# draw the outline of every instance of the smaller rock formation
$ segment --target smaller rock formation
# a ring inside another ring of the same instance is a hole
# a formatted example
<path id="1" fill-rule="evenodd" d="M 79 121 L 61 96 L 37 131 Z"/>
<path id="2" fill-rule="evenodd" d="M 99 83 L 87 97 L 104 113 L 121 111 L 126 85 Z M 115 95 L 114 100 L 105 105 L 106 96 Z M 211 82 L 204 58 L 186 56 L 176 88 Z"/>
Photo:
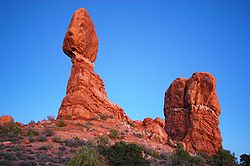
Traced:
<path id="1" fill-rule="evenodd" d="M 137 130 L 138 129 L 144 131 L 147 136 L 153 141 L 163 144 L 165 144 L 166 141 L 168 137 L 167 134 L 164 129 L 165 124 L 163 120 L 161 118 L 157 117 L 157 118 L 153 120 L 152 118 L 146 118 L 142 121 L 137 120 L 135 121 L 134 122 Z"/>
<path id="2" fill-rule="evenodd" d="M 107 116 L 111 116 L 117 119 L 128 121 L 128 118 L 122 108 L 108 100 L 105 90 L 103 82 L 99 75 L 94 72 L 94 62 L 97 56 L 98 45 L 98 41 L 94 26 L 91 19 L 89 15 L 85 9 L 81 8 L 76 11 L 73 16 L 64 40 L 63 47 L 64 52 L 70 57 L 73 64 L 72 67 L 70 78 L 68 82 L 66 95 L 63 100 L 61 106 L 59 110 L 58 118 L 67 118 L 69 115 L 73 119 L 92 119 L 96 117 L 104 115 Z"/>
<path id="3" fill-rule="evenodd" d="M 222 140 L 218 126 L 219 124 L 219 120 L 218 118 L 221 112 L 219 102 L 216 93 L 216 80 L 211 74 L 207 73 L 194 73 L 190 79 L 178 78 L 172 83 L 168 89 L 165 94 L 164 108 L 164 112 L 166 120 L 165 125 L 165 129 L 168 134 L 173 141 L 182 141 L 188 151 L 192 153 L 199 152 L 205 152 L 211 155 L 216 153 L 222 144 Z"/>
<path id="4" fill-rule="evenodd" d="M 2 125 L 6 123 L 13 122 L 14 122 L 14 121 L 13 117 L 6 115 L 4 115 L 0 117 L 0 124 Z"/>

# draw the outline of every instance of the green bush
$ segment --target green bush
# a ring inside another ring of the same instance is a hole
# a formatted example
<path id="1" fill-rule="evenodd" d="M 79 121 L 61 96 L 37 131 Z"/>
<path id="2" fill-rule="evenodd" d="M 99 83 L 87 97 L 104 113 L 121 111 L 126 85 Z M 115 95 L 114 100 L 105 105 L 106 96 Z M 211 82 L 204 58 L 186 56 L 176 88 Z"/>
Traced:
<path id="1" fill-rule="evenodd" d="M 33 129 L 29 128 L 26 133 L 27 136 L 38 136 L 39 134 L 39 132 Z"/>
<path id="2" fill-rule="evenodd" d="M 110 145 L 110 143 L 109 138 L 103 135 L 96 137 L 95 140 L 98 145 L 106 146 Z"/>
<path id="3" fill-rule="evenodd" d="M 240 166 L 249 166 L 250 164 L 250 154 L 246 155 L 248 154 L 244 154 L 240 155 Z"/>
<path id="4" fill-rule="evenodd" d="M 28 136 L 28 139 L 31 143 L 36 141 L 35 140 L 35 139 L 33 135 L 29 135 L 31 136 Z"/>
<path id="5" fill-rule="evenodd" d="M 174 166 L 190 166 L 188 165 L 197 166 L 201 166 L 205 165 L 205 164 L 202 158 L 198 156 L 193 156 L 195 157 L 190 156 L 190 154 L 186 151 L 183 149 L 183 145 L 180 141 L 179 143 L 178 141 L 177 146 L 174 152 L 170 158 L 171 160 L 171 165 Z"/>
<path id="6" fill-rule="evenodd" d="M 61 142 L 61 138 L 57 136 L 55 136 L 51 139 L 56 143 L 60 143 Z"/>
<path id="7" fill-rule="evenodd" d="M 225 150 L 222 148 L 220 148 L 217 154 L 213 156 L 213 158 L 212 165 L 217 166 L 236 166 L 237 164 L 237 160 L 234 154 L 234 152 L 232 155 L 230 151 L 226 150 Z"/>
<path id="8" fill-rule="evenodd" d="M 72 115 L 67 115 L 66 118 L 67 120 L 71 120 L 72 119 Z"/>
<path id="9" fill-rule="evenodd" d="M 62 119 L 60 119 L 58 125 L 58 127 L 65 127 L 66 125 L 64 120 Z"/>
<path id="10" fill-rule="evenodd" d="M 107 115 L 103 114 L 100 116 L 101 121 L 102 120 L 107 120 Z"/>
<path id="11" fill-rule="evenodd" d="M 55 117 L 51 115 L 49 115 L 48 117 L 47 115 L 47 120 L 53 122 L 55 119 Z"/>
<path id="12" fill-rule="evenodd" d="M 9 123 L 5 123 L 2 127 L 0 124 L 0 134 L 4 134 L 6 135 L 10 134 L 15 135 L 20 135 L 21 129 L 20 125 L 18 123 L 14 122 L 7 122 Z"/>
<path id="13" fill-rule="evenodd" d="M 87 143 L 85 141 L 77 137 L 72 138 L 74 139 L 68 139 L 63 141 L 63 144 L 64 142 L 66 146 L 73 147 L 77 147 L 85 145 Z"/>
<path id="14" fill-rule="evenodd" d="M 46 128 L 43 130 L 43 134 L 46 136 L 53 136 L 55 134 L 54 131 L 48 128 Z"/>
<path id="15" fill-rule="evenodd" d="M 41 135 L 37 137 L 37 141 L 42 142 L 43 142 L 47 141 L 47 137 L 43 135 Z"/>
<path id="16" fill-rule="evenodd" d="M 48 146 L 42 146 L 39 148 L 37 149 L 40 150 L 48 150 L 52 148 L 53 147 L 46 145 Z"/>
<path id="17" fill-rule="evenodd" d="M 114 139 L 121 139 L 122 137 L 119 131 L 115 129 L 111 129 L 109 134 L 109 138 Z"/>
<path id="18" fill-rule="evenodd" d="M 76 155 L 76 156 L 71 159 L 67 164 L 69 166 L 104 166 L 106 165 L 105 160 L 105 158 L 101 155 L 99 153 L 96 149 L 90 146 L 83 146 Z"/>
<path id="19" fill-rule="evenodd" d="M 142 157 L 142 155 L 143 149 L 139 146 L 135 144 L 125 144 L 127 143 L 120 141 L 122 142 L 116 142 L 115 145 L 111 146 L 107 148 L 103 148 L 103 146 L 100 150 L 100 153 L 105 156 L 106 156 L 111 165 L 116 166 L 149 166 L 149 162 Z"/>
<path id="20" fill-rule="evenodd" d="M 99 115 L 98 117 L 97 115 L 93 117 L 93 120 L 97 120 L 95 121 L 99 120 Z"/>

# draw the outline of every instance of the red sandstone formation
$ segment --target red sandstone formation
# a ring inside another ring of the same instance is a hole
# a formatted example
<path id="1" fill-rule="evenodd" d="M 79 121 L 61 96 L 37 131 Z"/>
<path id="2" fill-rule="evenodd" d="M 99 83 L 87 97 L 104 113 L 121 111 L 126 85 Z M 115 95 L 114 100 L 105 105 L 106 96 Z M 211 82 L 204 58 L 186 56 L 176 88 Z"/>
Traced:
<path id="1" fill-rule="evenodd" d="M 14 122 L 14 120 L 11 116 L 5 115 L 4 115 L 0 117 L 0 124 L 2 125 L 9 122 Z"/>
<path id="2" fill-rule="evenodd" d="M 91 119 L 95 118 L 99 116 L 112 116 L 118 119 L 128 120 L 128 118 L 122 109 L 118 105 L 114 104 L 108 100 L 107 96 L 105 91 L 104 84 L 100 76 L 94 73 L 94 62 L 97 56 L 98 42 L 94 26 L 89 15 L 85 9 L 81 8 L 76 11 L 73 16 L 64 40 L 63 49 L 66 54 L 70 57 L 73 64 L 69 81 L 68 82 L 66 95 L 63 100 L 61 106 L 59 110 L 58 118 L 67 118 L 67 116 L 71 116 L 74 119 Z"/>
<path id="3" fill-rule="evenodd" d="M 85 58 L 86 58 L 93 63 L 95 60 L 97 55 L 98 47 L 98 40 L 94 26 L 90 17 L 88 13 L 84 8 L 79 8 L 74 14 L 71 20 L 70 24 L 66 33 L 63 45 L 63 51 L 71 58 L 75 57 L 75 53 L 76 53 Z"/>
<path id="4" fill-rule="evenodd" d="M 219 121 L 218 117 L 220 114 L 220 107 L 216 93 L 216 80 L 211 74 L 207 73 L 194 73 L 190 79 L 178 78 L 173 82 L 165 93 L 164 112 L 166 118 L 165 127 L 166 131 L 173 141 L 182 141 L 188 151 L 193 153 L 198 152 L 206 152 L 211 155 L 216 153 L 221 145 L 222 141 L 219 128 L 218 129 Z"/>

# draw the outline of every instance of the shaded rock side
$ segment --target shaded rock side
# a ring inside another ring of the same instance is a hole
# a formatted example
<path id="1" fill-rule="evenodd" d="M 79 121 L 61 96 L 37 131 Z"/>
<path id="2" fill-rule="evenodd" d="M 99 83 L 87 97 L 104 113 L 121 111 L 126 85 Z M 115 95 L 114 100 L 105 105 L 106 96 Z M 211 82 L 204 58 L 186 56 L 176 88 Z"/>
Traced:
<path id="1" fill-rule="evenodd" d="M 114 104 L 108 100 L 105 90 L 103 82 L 99 75 L 95 74 L 93 68 L 93 64 L 86 59 L 81 57 L 81 59 L 74 58 L 72 59 L 73 63 L 70 78 L 68 82 L 66 95 L 63 100 L 61 106 L 59 110 L 58 118 L 66 118 L 70 116 L 74 119 L 92 119 L 102 115 L 113 116 L 114 118 L 127 120 L 128 119 L 122 108 L 121 109 L 118 105 Z"/>
<path id="2" fill-rule="evenodd" d="M 111 116 L 115 118 L 120 119 L 128 120 L 128 118 L 122 109 L 118 105 L 114 104 L 108 100 L 107 96 L 105 91 L 104 84 L 100 76 L 94 73 L 94 66 L 93 62 L 95 61 L 97 54 L 98 45 L 98 41 L 93 23 L 92 22 L 89 15 L 85 9 L 81 8 L 76 11 L 73 16 L 64 40 L 63 47 L 64 52 L 70 57 L 73 64 L 72 66 L 70 78 L 68 82 L 66 95 L 63 100 L 61 106 L 59 110 L 58 118 L 64 118 L 71 117 L 74 119 L 91 119 L 96 118 L 99 116 Z"/>
<path id="3" fill-rule="evenodd" d="M 71 58 L 75 56 L 75 52 L 92 62 L 94 62 L 96 59 L 98 48 L 98 40 L 94 26 L 89 14 L 88 13 L 85 8 L 80 8 L 74 13 L 64 39 L 63 46 L 63 51 Z"/>
<path id="4" fill-rule="evenodd" d="M 211 74 L 207 73 L 194 73 L 190 79 L 178 78 L 172 83 L 168 89 L 165 94 L 164 107 L 164 114 L 166 119 L 165 124 L 165 129 L 168 134 L 173 141 L 182 141 L 189 152 L 194 153 L 201 152 L 205 152 L 211 155 L 216 153 L 222 144 L 222 140 L 219 128 L 218 129 L 219 122 L 218 118 L 221 112 L 219 103 L 218 98 L 216 94 L 216 80 Z"/>

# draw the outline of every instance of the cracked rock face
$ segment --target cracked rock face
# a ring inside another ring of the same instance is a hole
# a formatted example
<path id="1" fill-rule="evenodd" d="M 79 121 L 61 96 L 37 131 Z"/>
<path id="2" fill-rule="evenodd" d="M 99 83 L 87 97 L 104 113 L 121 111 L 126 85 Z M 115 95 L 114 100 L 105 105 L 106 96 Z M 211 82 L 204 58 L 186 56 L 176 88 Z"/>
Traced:
<path id="1" fill-rule="evenodd" d="M 88 13 L 85 8 L 80 8 L 74 13 L 64 39 L 63 46 L 63 51 L 71 58 L 75 56 L 75 52 L 87 59 L 93 63 L 96 59 L 98 48 L 98 40 L 94 26 L 89 14 Z"/>
<path id="2" fill-rule="evenodd" d="M 165 129 L 166 131 L 173 141 L 182 141 L 189 152 L 194 153 L 201 152 L 205 152 L 210 155 L 215 154 L 218 150 L 222 143 L 222 140 L 218 126 L 219 125 L 219 121 L 218 117 L 221 112 L 219 102 L 216 93 L 216 80 L 211 74 L 207 73 L 194 73 L 190 79 L 181 78 L 177 78 L 170 86 L 165 94 L 164 109 L 164 114 L 166 119 L 165 124 Z"/>
<path id="3" fill-rule="evenodd" d="M 105 90 L 103 82 L 99 75 L 94 72 L 94 66 L 93 62 L 95 61 L 97 54 L 98 42 L 94 26 L 91 20 L 89 15 L 85 9 L 81 8 L 76 11 L 73 16 L 68 30 L 65 36 L 63 47 L 65 53 L 70 57 L 73 64 L 72 66 L 70 78 L 68 82 L 66 95 L 63 100 L 58 114 L 58 118 L 63 118 L 72 117 L 72 119 L 90 119 L 97 118 L 101 116 L 111 116 L 114 118 L 119 119 L 128 120 L 128 118 L 124 112 L 122 108 L 108 100 Z"/>

